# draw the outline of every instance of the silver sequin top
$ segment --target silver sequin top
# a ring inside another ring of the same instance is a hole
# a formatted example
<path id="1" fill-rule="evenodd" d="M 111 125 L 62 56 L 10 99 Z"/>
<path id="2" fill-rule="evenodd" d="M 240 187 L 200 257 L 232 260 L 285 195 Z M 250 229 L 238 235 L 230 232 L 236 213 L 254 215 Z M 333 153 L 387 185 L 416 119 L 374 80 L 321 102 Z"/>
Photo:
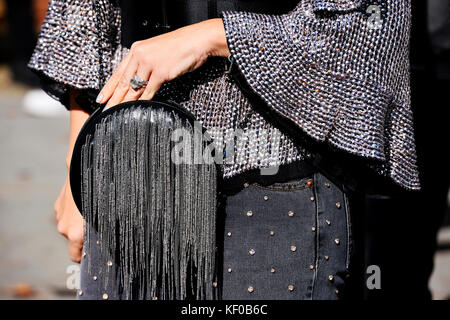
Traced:
<path id="1" fill-rule="evenodd" d="M 301 0 L 293 11 L 283 15 L 269 15 L 244 12 L 223 12 L 223 18 L 230 52 L 246 81 L 256 94 L 276 113 L 294 123 L 310 137 L 333 147 L 378 163 L 370 166 L 381 175 L 388 176 L 396 183 L 408 189 L 420 189 L 416 156 L 410 100 L 409 72 L 410 0 L 365 1 L 361 0 Z M 221 147 L 229 141 L 237 140 L 233 154 L 226 158 L 223 177 L 228 178 L 248 170 L 289 163 L 310 156 L 305 147 L 294 143 L 289 137 L 276 129 L 255 110 L 232 79 L 225 74 L 226 59 L 214 58 L 199 69 L 165 85 L 160 92 L 160 97 L 175 100 L 192 112 L 208 130 L 217 145 Z M 60 88 L 54 96 L 61 99 L 70 88 L 87 89 L 99 89 L 101 76 L 108 78 L 128 49 L 120 47 L 120 9 L 107 0 L 51 0 L 35 51 L 29 65 Z"/>

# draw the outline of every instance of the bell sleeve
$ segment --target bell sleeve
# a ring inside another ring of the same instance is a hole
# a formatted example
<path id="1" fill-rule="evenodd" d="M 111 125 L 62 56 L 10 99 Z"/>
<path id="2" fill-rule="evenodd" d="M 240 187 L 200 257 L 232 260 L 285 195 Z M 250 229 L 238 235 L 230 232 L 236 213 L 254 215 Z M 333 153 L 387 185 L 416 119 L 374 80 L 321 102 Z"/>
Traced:
<path id="1" fill-rule="evenodd" d="M 314 139 L 350 153 L 381 162 L 395 182 L 409 189 L 419 189 L 419 183 L 410 104 L 409 79 L 409 48 L 410 2 L 406 0 L 375 1 L 371 6 L 360 0 L 302 0 L 291 12 L 281 15 L 269 15 L 246 12 L 223 12 L 223 20 L 231 56 L 248 85 L 265 103 L 276 114 L 289 120 Z"/>
<path id="2" fill-rule="evenodd" d="M 104 81 L 112 72 L 113 61 L 118 53 L 120 41 L 120 9 L 114 6 L 113 1 L 103 0 L 94 1 L 90 0 L 69 1 L 63 0 L 50 0 L 47 13 L 39 34 L 37 44 L 28 66 L 40 76 L 43 88 L 49 95 L 58 100 L 69 109 L 69 91 L 75 88 L 79 95 L 80 106 L 91 114 L 96 108 L 95 98 Z"/>

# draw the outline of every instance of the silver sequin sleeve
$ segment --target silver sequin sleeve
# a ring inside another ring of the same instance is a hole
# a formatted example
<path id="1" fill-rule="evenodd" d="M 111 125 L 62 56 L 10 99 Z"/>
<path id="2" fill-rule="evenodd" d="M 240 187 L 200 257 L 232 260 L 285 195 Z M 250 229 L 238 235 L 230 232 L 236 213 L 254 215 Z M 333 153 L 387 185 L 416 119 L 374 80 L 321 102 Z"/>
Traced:
<path id="1" fill-rule="evenodd" d="M 70 88 L 89 90 L 97 90 L 101 87 L 99 74 L 110 75 L 116 58 L 120 42 L 120 8 L 113 5 L 112 1 L 72 0 L 51 0 L 39 35 L 37 44 L 28 66 L 37 72 L 43 79 L 46 85 L 44 87 L 48 93 L 68 107 L 68 92 Z"/>
<path id="2" fill-rule="evenodd" d="M 402 187 L 415 190 L 420 188 L 416 158 L 409 87 L 409 64 L 410 0 L 301 0 L 293 11 L 283 15 L 268 15 L 245 12 L 223 12 L 223 18 L 229 48 L 238 68 L 250 87 L 265 103 L 267 108 L 292 122 L 307 135 L 322 143 L 355 155 L 364 160 L 379 174 L 390 178 Z M 312 156 L 307 146 L 294 143 L 291 137 L 275 129 L 272 123 L 255 110 L 235 82 L 225 74 L 225 59 L 215 58 L 197 70 L 171 82 L 161 88 L 159 98 L 172 100 L 179 103 L 193 114 L 207 129 L 220 149 L 234 139 L 234 135 L 241 129 L 243 133 L 236 143 L 235 152 L 226 152 L 234 158 L 224 166 L 224 177 L 229 178 L 249 170 L 286 164 Z M 74 87 L 85 92 L 98 90 L 127 52 L 120 44 L 121 19 L 119 8 L 110 0 L 51 0 L 35 51 L 28 65 L 45 78 L 47 92 L 68 106 L 68 91 Z M 88 111 L 89 104 L 81 106 Z M 261 139 L 251 136 L 258 133 Z"/>
<path id="3" fill-rule="evenodd" d="M 399 184 L 411 189 L 419 189 L 419 184 L 410 100 L 409 70 L 410 0 L 387 0 L 371 6 L 363 1 L 339 0 L 306 0 L 300 2 L 292 12 L 280 16 L 240 12 L 224 12 L 223 17 L 230 52 L 249 85 L 268 105 L 282 116 L 292 121 L 306 133 L 317 140 L 359 156 L 378 160 L 385 164 L 386 174 Z"/>

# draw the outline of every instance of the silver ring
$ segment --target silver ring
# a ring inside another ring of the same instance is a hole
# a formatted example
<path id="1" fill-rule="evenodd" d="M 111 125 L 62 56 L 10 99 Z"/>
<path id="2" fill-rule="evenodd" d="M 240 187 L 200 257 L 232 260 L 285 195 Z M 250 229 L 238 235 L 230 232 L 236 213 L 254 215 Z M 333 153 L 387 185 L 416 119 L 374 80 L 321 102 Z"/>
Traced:
<path id="1" fill-rule="evenodd" d="M 133 78 L 130 81 L 130 85 L 134 90 L 138 90 L 146 86 L 148 82 L 148 81 L 142 79 L 137 76 L 137 74 L 135 74 Z"/>

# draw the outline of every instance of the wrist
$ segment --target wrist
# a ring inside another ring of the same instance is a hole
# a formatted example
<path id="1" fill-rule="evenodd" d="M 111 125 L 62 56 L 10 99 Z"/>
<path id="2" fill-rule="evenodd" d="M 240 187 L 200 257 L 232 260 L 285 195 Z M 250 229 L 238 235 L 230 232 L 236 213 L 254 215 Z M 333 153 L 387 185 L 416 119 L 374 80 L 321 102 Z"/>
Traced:
<path id="1" fill-rule="evenodd" d="M 228 57 L 230 54 L 228 47 L 225 30 L 222 18 L 214 18 L 216 19 L 205 20 L 205 26 L 207 43 L 206 48 L 207 46 L 207 55 L 210 56 Z"/>

